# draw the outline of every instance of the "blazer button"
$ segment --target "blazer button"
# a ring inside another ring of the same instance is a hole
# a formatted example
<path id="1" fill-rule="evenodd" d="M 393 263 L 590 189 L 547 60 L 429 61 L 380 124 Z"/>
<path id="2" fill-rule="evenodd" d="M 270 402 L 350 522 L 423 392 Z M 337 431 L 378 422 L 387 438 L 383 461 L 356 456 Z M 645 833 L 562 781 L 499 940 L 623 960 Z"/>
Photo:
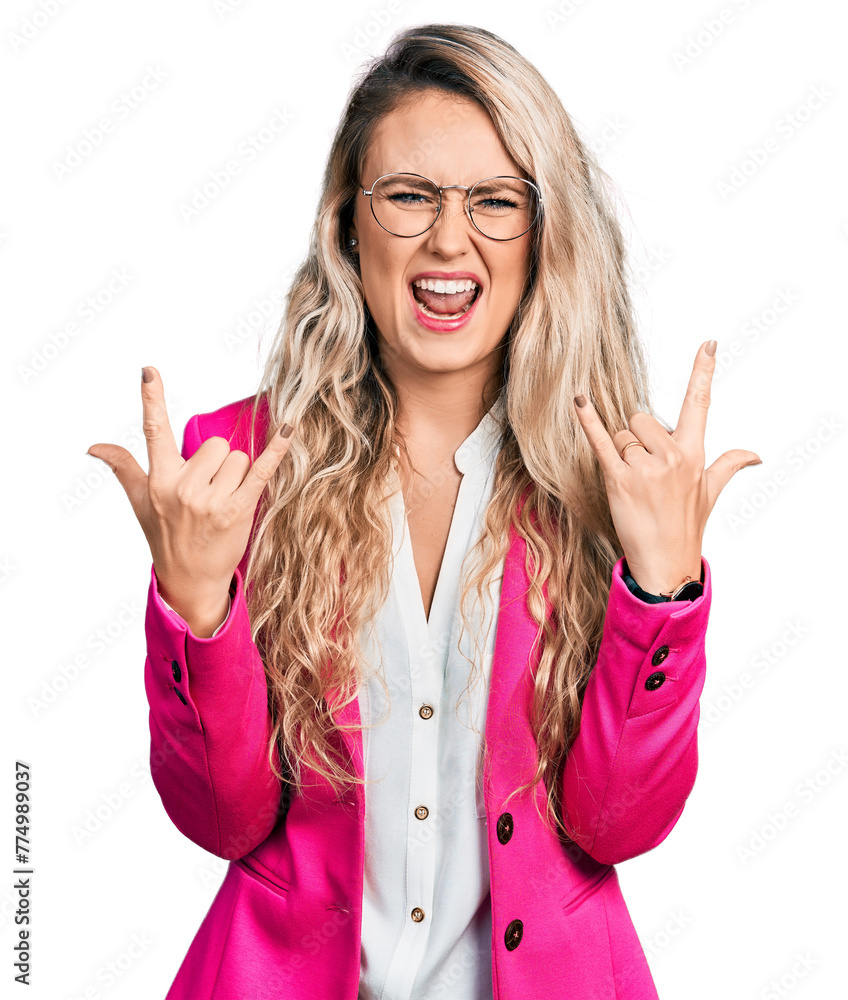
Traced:
<path id="1" fill-rule="evenodd" d="M 500 843 L 505 845 L 510 840 L 513 833 L 514 827 L 513 817 L 510 813 L 506 812 L 499 817 L 497 823 L 497 836 Z"/>
<path id="2" fill-rule="evenodd" d="M 419 907 L 415 907 L 411 912 L 411 916 L 414 922 L 419 922 L 423 921 L 425 915 L 423 910 Z"/>
<path id="3" fill-rule="evenodd" d="M 645 688 L 648 690 L 655 690 L 661 686 L 666 679 L 666 675 L 663 672 L 659 671 L 651 674 L 647 679 L 645 683 Z"/>
<path id="4" fill-rule="evenodd" d="M 505 933 L 505 944 L 507 949 L 511 951 L 516 949 L 520 943 L 523 935 L 523 922 L 519 919 L 514 919 L 509 924 Z"/>
<path id="5" fill-rule="evenodd" d="M 426 819 L 429 813 L 428 807 L 424 805 L 419 805 L 415 810 L 415 815 L 417 819 L 422 820 Z"/>
<path id="6" fill-rule="evenodd" d="M 181 679 L 181 670 L 178 661 L 172 660 L 171 664 L 172 670 L 172 674 L 176 682 L 179 682 Z"/>
<path id="7" fill-rule="evenodd" d="M 419 710 L 419 714 L 422 719 L 428 719 L 432 717 L 433 713 L 433 708 L 428 705 L 422 705 Z"/>
<path id="8" fill-rule="evenodd" d="M 656 666 L 663 662 L 669 656 L 669 648 L 667 645 L 663 645 L 652 655 L 652 665 Z"/>
<path id="9" fill-rule="evenodd" d="M 187 701 L 179 690 L 179 689 L 175 688 L 173 689 L 183 704 L 183 705 L 187 705 Z"/>

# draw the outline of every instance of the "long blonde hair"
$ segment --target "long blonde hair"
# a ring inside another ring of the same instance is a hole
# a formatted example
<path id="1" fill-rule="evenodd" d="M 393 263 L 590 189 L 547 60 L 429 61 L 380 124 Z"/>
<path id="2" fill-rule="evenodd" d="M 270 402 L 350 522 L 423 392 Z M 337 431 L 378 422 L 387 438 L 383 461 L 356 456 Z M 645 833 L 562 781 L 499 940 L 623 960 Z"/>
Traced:
<path id="1" fill-rule="evenodd" d="M 545 782 L 548 820 L 561 830 L 559 794 L 562 765 L 579 728 L 582 696 L 598 654 L 614 562 L 624 554 L 612 522 L 599 464 L 575 415 L 573 396 L 587 391 L 610 434 L 627 425 L 632 412 L 649 406 L 645 363 L 635 329 L 623 239 L 615 213 L 613 188 L 545 78 L 513 47 L 486 29 L 463 24 L 425 24 L 398 31 L 384 55 L 369 61 L 354 82 L 330 149 L 307 256 L 296 272 L 252 408 L 254 422 L 264 401 L 273 429 L 287 419 L 297 427 L 289 452 L 262 497 L 245 576 L 253 637 L 265 663 L 274 733 L 267 749 L 272 768 L 295 791 L 307 766 L 341 794 L 358 779 L 334 750 L 338 733 L 326 696 L 333 688 L 341 692 L 334 711 L 356 698 L 362 678 L 358 632 L 371 625 L 388 591 L 392 528 L 385 515 L 399 397 L 381 362 L 355 256 L 344 248 L 362 163 L 380 118 L 430 87 L 478 103 L 487 111 L 507 152 L 542 192 L 544 217 L 532 232 L 530 280 L 506 335 L 502 379 L 506 407 L 493 487 L 479 548 L 478 571 L 465 583 L 459 605 L 467 628 L 466 598 L 472 589 L 481 600 L 484 581 L 502 564 L 508 547 L 510 524 L 527 545 L 531 585 L 526 600 L 542 643 L 530 716 L 537 746 L 537 769 L 513 795 Z M 543 583 L 553 609 L 547 616 Z"/>

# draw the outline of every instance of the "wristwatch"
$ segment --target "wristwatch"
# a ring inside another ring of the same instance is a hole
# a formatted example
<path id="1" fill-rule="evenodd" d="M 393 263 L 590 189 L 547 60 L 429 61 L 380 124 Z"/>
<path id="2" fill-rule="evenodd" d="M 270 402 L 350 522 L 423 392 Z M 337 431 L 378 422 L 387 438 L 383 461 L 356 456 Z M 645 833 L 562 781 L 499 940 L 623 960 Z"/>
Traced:
<path id="1" fill-rule="evenodd" d="M 701 574 L 701 581 L 685 581 L 671 593 L 658 595 L 650 594 L 640 588 L 634 579 L 629 573 L 626 558 L 623 565 L 624 574 L 623 579 L 632 593 L 646 603 L 664 603 L 668 601 L 693 601 L 703 595 L 703 567 Z"/>

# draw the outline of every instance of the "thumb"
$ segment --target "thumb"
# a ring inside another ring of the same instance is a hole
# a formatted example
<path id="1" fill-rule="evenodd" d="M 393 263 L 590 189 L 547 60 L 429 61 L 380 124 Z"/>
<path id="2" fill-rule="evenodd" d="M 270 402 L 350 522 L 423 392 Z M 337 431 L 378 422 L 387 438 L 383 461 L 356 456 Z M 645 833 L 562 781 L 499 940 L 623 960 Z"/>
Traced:
<path id="1" fill-rule="evenodd" d="M 743 468 L 752 465 L 762 464 L 762 460 L 755 453 L 741 449 L 733 449 L 724 453 L 704 471 L 708 486 L 709 505 L 711 510 L 720 493 L 735 474 Z"/>
<path id="2" fill-rule="evenodd" d="M 148 477 L 129 451 L 121 446 L 109 443 L 99 443 L 90 446 L 86 453 L 105 462 L 111 468 L 126 494 L 137 516 L 139 515 L 142 501 L 147 492 Z"/>

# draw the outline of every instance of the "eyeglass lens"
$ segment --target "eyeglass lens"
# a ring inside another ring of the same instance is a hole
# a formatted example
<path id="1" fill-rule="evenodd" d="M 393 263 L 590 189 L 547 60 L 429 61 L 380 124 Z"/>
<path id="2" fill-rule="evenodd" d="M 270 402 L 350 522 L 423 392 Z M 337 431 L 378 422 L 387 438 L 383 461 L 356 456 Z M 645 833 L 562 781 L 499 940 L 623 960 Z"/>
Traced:
<path id="1" fill-rule="evenodd" d="M 524 179 L 508 177 L 494 177 L 477 182 L 470 193 L 470 209 L 473 221 L 479 230 L 491 238 L 502 240 L 514 239 L 526 232 L 537 218 L 538 199 L 535 187 Z M 420 235 L 433 225 L 438 213 L 440 200 L 439 191 L 434 183 L 412 174 L 395 173 L 380 178 L 373 186 L 371 198 L 373 214 L 381 226 L 396 235 L 408 237 Z"/>

